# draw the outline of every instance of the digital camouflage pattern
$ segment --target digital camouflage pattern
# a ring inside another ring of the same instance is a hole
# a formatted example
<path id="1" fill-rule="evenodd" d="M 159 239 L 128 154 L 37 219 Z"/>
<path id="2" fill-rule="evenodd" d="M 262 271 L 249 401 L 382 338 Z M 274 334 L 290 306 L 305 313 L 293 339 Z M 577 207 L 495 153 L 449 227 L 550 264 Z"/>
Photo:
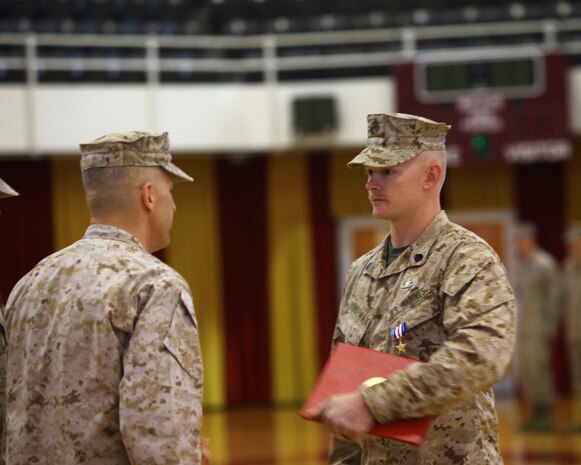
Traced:
<path id="1" fill-rule="evenodd" d="M 0 199 L 20 195 L 15 190 L 4 181 L 0 178 Z"/>
<path id="2" fill-rule="evenodd" d="M 566 241 L 576 240 L 577 239 L 581 239 L 581 222 L 573 222 L 567 229 L 565 236 Z"/>
<path id="3" fill-rule="evenodd" d="M 11 465 L 130 465 L 197 465 L 201 463 L 200 432 L 202 417 L 201 404 L 203 373 L 196 318 L 189 288 L 179 274 L 145 251 L 139 242 L 125 231 L 107 225 L 91 225 L 82 239 L 43 260 L 16 285 L 7 302 L 6 313 L 9 347 L 7 378 L 7 431 L 6 458 Z"/>
<path id="4" fill-rule="evenodd" d="M 5 325 L 3 317 L 4 313 L 4 307 L 2 299 L 0 297 L 0 442 L 4 435 L 5 413 L 5 400 L 6 368 L 6 359 L 7 345 L 5 329 Z M 1 199 L 20 195 L 16 191 L 3 180 L 0 177 L 0 199 Z M 0 457 L 0 465 L 4 464 L 2 457 Z"/>
<path id="5" fill-rule="evenodd" d="M 368 132 L 367 147 L 352 160 L 348 163 L 347 167 L 354 168 L 361 166 L 380 168 L 388 168 L 405 162 L 415 157 L 423 151 L 440 151 L 445 150 L 445 137 L 451 126 L 444 123 L 439 123 L 419 116 L 395 113 L 387 114 L 371 114 L 367 116 Z"/>
<path id="6" fill-rule="evenodd" d="M 565 262 L 563 270 L 564 296 L 565 320 L 565 328 L 569 352 L 571 372 L 571 378 L 574 394 L 581 399 L 581 262 L 568 257 Z"/>
<path id="7" fill-rule="evenodd" d="M 504 375 L 512 354 L 515 336 L 515 299 L 503 266 L 494 251 L 478 236 L 449 221 L 445 213 L 441 211 L 416 241 L 387 267 L 386 262 L 389 234 L 383 244 L 353 262 L 346 283 L 334 335 L 334 343 L 342 342 L 396 354 L 397 341 L 392 336 L 392 329 L 404 322 L 408 325 L 404 339 L 407 351 L 400 355 L 430 363 L 415 365 L 373 386 L 360 388 L 364 398 L 376 421 L 385 423 L 398 419 L 432 415 L 436 416 L 423 444 L 419 447 L 370 435 L 357 442 L 332 441 L 329 463 L 348 465 L 434 465 L 460 464 L 497 465 L 502 463 L 498 440 L 498 426 L 491 387 Z"/>
<path id="8" fill-rule="evenodd" d="M 558 270 L 555 260 L 546 252 L 538 248 L 528 260 L 520 260 L 515 274 L 514 285 L 519 311 L 519 324 L 517 345 L 518 367 L 520 382 L 525 396 L 528 400 L 537 405 L 549 405 L 554 401 L 553 382 L 550 374 L 551 338 L 555 332 L 559 309 L 560 293 Z"/>
<path id="9" fill-rule="evenodd" d="M 167 132 L 159 133 L 154 133 L 139 131 L 108 134 L 86 144 L 80 144 L 81 156 L 81 172 L 93 168 L 100 168 L 116 166 L 160 166 L 168 172 L 175 182 L 193 181 L 192 177 L 187 174 L 171 162 L 172 158 L 169 152 L 169 140 Z"/>
<path id="10" fill-rule="evenodd" d="M 6 371 L 7 349 L 7 341 L 5 329 L 4 314 L 5 311 L 3 302 L 0 296 L 0 447 L 3 447 L 3 442 L 5 426 L 6 406 L 5 396 L 6 390 Z M 0 455 L 0 465 L 4 465 L 4 458 Z"/>

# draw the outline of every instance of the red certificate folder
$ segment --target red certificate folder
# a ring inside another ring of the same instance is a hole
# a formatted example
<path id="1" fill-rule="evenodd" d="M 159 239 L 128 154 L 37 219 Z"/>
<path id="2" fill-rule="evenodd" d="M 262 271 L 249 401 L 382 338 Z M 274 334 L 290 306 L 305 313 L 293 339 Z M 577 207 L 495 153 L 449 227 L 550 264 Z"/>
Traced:
<path id="1" fill-rule="evenodd" d="M 333 395 L 349 392 L 357 390 L 364 381 L 374 377 L 381 377 L 386 378 L 395 372 L 404 369 L 411 364 L 423 362 L 386 353 L 342 343 L 338 343 L 333 353 L 326 363 L 309 398 L 299 412 L 302 417 L 307 419 L 306 411 Z M 421 445 L 434 417 L 424 417 L 396 421 L 386 424 L 376 424 L 369 433 L 371 434 L 416 445 Z"/>

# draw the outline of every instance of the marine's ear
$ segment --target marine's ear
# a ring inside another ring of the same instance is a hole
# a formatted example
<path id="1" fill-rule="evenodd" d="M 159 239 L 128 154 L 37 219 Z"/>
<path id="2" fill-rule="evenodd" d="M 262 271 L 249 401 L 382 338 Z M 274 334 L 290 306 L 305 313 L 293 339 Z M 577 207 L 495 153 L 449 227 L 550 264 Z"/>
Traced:
<path id="1" fill-rule="evenodd" d="M 429 189 L 440 184 L 442 177 L 444 173 L 442 165 L 439 163 L 434 162 L 428 165 L 425 175 L 424 182 L 424 188 Z"/>
<path id="2" fill-rule="evenodd" d="M 155 188 L 153 183 L 149 182 L 145 182 L 140 188 L 140 199 L 142 204 L 146 211 L 150 212 L 154 209 L 156 197 L 155 194 Z"/>

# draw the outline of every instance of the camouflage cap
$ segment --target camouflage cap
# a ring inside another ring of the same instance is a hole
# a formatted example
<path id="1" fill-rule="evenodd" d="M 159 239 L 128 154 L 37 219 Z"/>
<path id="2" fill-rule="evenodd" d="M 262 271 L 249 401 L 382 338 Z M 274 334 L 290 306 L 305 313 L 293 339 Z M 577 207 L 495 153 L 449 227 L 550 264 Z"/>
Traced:
<path id="1" fill-rule="evenodd" d="M 85 144 L 80 144 L 81 156 L 81 170 L 84 171 L 93 168 L 100 168 L 118 166 L 159 166 L 168 172 L 172 177 L 174 182 L 193 181 L 192 177 L 188 175 L 171 162 L 172 157 L 169 152 L 169 141 L 167 132 L 159 133 L 132 131 L 130 132 L 108 134 Z"/>
<path id="2" fill-rule="evenodd" d="M 360 166 L 364 166 L 382 168 L 394 166 L 405 162 L 418 155 L 423 151 L 432 150 L 440 151 L 445 149 L 445 137 L 451 126 L 444 123 L 439 123 L 422 117 L 399 113 L 391 113 L 387 114 L 371 114 L 367 116 L 368 126 L 368 134 L 367 147 L 352 160 L 348 163 L 347 167 L 354 168 Z"/>
<path id="3" fill-rule="evenodd" d="M 565 233 L 565 240 L 567 241 L 571 241 L 579 239 L 581 239 L 581 222 L 574 222 L 570 224 Z"/>
<path id="4" fill-rule="evenodd" d="M 17 196 L 20 194 L 13 189 L 5 182 L 0 178 L 0 198 L 6 198 L 10 197 Z"/>

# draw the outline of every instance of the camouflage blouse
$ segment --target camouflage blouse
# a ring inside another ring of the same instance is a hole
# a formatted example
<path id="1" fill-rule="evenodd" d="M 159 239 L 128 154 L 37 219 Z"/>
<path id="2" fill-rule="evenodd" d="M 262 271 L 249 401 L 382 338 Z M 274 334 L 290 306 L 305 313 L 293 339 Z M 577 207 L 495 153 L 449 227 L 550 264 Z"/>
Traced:
<path id="1" fill-rule="evenodd" d="M 44 464 L 57 465 L 89 464 L 94 465 L 164 464 L 179 465 L 198 465 L 201 461 L 199 436 L 202 418 L 201 402 L 203 375 L 196 318 L 188 285 L 179 274 L 144 250 L 138 241 L 123 230 L 103 225 L 91 225 L 81 240 L 43 260 L 16 285 L 7 301 L 6 316 L 8 340 L 6 462 L 16 465 Z"/>
<path id="2" fill-rule="evenodd" d="M 458 464 L 497 465 L 502 463 L 498 440 L 498 426 L 491 387 L 503 376 L 512 354 L 515 336 L 515 300 L 503 266 L 494 251 L 478 236 L 449 221 L 445 213 L 441 211 L 415 242 L 387 267 L 385 259 L 389 236 L 382 244 L 353 263 L 345 286 L 333 342 L 345 342 L 428 362 L 424 364 L 416 364 L 378 384 L 361 389 L 365 401 L 378 422 L 386 423 L 396 419 L 435 415 L 435 419 L 423 444 L 419 447 L 367 435 L 360 443 L 333 441 L 331 449 L 330 464 L 393 465 L 435 465 Z M 405 352 L 396 349 L 400 342 L 405 343 Z M 401 338 L 401 328 L 405 322 L 405 334 Z"/>

